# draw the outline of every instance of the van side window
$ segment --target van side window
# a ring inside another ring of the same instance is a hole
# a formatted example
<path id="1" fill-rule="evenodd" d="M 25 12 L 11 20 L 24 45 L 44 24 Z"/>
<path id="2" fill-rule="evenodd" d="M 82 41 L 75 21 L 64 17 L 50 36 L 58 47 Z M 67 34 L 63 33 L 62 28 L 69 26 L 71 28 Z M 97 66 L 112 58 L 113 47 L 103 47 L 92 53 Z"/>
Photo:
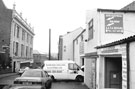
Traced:
<path id="1" fill-rule="evenodd" d="M 78 66 L 76 64 L 70 63 L 69 62 L 68 67 L 70 70 L 77 70 L 78 68 Z"/>

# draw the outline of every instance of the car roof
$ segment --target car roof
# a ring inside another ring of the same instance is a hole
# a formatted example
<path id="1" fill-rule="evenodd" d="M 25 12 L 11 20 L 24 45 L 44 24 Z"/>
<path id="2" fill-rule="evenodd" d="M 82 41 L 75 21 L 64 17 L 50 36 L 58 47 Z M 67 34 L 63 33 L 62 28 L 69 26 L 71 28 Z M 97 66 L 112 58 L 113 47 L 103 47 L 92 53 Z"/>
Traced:
<path id="1" fill-rule="evenodd" d="M 35 74 L 36 73 L 37 74 L 39 72 L 44 72 L 44 70 L 42 69 L 27 69 L 29 70 L 25 70 L 25 72 L 20 76 L 22 77 L 23 75 L 23 77 L 28 74 L 28 75 L 34 73 Z"/>

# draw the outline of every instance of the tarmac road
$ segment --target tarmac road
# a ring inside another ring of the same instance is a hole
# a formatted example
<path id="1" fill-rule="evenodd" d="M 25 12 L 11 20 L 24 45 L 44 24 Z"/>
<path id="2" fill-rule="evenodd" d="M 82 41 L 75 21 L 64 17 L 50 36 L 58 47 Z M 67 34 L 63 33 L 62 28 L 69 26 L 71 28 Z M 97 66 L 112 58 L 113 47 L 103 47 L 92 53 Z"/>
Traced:
<path id="1" fill-rule="evenodd" d="M 84 83 L 72 81 L 58 81 L 56 82 L 55 82 L 52 84 L 52 88 L 50 89 L 88 89 L 87 86 L 84 85 Z"/>

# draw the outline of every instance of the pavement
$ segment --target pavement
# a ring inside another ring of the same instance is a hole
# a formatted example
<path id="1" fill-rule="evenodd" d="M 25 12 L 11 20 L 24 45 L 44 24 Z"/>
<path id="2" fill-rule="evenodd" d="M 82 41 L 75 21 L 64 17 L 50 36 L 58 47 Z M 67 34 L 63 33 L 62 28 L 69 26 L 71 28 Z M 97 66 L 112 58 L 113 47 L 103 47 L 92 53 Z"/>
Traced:
<path id="1" fill-rule="evenodd" d="M 6 74 L 0 74 L 0 79 L 6 77 L 18 74 L 16 73 L 8 73 Z"/>
<path id="2" fill-rule="evenodd" d="M 79 89 L 89 89 L 87 85 L 83 83 L 82 82 L 82 87 L 76 88 Z"/>

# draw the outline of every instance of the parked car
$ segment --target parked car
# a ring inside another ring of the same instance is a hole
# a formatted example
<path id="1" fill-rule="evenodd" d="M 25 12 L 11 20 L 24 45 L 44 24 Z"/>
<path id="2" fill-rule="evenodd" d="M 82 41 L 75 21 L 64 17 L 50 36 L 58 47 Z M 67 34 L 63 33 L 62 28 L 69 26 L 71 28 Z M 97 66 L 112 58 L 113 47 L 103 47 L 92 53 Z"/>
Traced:
<path id="1" fill-rule="evenodd" d="M 50 89 L 52 84 L 52 80 L 50 76 L 49 76 L 47 72 L 41 69 L 28 69 L 30 70 L 25 70 L 25 72 L 19 77 L 14 80 L 14 85 L 11 85 L 13 86 L 9 89 Z"/>
<path id="2" fill-rule="evenodd" d="M 23 67 L 19 69 L 18 74 L 21 75 L 25 72 L 23 71 L 30 69 L 29 67 Z"/>

